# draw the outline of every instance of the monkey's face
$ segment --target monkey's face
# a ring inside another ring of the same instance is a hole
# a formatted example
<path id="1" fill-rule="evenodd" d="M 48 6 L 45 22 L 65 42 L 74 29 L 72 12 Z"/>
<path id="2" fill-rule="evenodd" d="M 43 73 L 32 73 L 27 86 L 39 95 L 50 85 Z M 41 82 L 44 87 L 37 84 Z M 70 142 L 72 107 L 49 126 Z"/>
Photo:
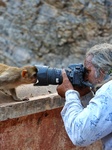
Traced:
<path id="1" fill-rule="evenodd" d="M 28 66 L 24 67 L 24 69 L 22 71 L 22 79 L 25 84 L 36 83 L 37 79 L 37 73 L 38 71 L 36 67 L 34 66 Z"/>

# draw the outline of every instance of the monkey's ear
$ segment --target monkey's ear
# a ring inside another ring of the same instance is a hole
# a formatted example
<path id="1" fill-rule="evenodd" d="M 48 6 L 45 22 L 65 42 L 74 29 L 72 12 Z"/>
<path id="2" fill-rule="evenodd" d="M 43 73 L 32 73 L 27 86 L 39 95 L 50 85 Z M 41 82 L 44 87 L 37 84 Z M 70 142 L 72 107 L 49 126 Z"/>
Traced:
<path id="1" fill-rule="evenodd" d="M 27 77 L 28 73 L 28 71 L 27 70 L 23 70 L 21 74 L 23 78 Z"/>

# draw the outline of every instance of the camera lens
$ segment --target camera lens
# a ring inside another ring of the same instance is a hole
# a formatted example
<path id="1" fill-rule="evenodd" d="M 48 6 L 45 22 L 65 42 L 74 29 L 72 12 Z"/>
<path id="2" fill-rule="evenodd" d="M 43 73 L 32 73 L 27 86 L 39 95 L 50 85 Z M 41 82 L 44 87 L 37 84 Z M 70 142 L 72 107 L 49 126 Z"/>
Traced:
<path id="1" fill-rule="evenodd" d="M 38 69 L 37 76 L 38 82 L 33 85 L 36 85 L 43 86 L 51 84 L 54 85 L 63 83 L 62 82 L 62 80 L 61 69 L 49 68 L 51 67 L 46 66 L 36 65 L 37 69 Z"/>
<path id="2" fill-rule="evenodd" d="M 54 69 L 50 68 L 49 68 L 47 72 L 48 73 L 47 77 L 48 75 L 48 83 L 53 85 L 60 84 L 62 83 L 62 79 L 61 70 L 59 69 L 52 68 Z"/>

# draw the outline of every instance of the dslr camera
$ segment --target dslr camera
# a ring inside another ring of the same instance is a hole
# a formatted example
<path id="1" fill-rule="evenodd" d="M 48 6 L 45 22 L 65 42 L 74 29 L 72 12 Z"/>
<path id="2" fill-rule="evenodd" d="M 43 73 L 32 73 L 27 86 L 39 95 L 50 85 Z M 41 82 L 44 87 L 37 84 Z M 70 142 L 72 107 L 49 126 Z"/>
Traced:
<path id="1" fill-rule="evenodd" d="M 62 69 L 54 68 L 48 67 L 50 66 L 35 65 L 38 71 L 37 72 L 37 82 L 33 85 L 36 86 L 46 86 L 52 84 L 50 85 L 54 85 L 61 84 L 63 80 L 62 73 Z M 73 64 L 69 65 L 67 69 L 65 69 L 67 76 L 74 87 L 76 85 L 81 87 L 82 86 L 88 86 L 90 87 L 93 86 L 89 83 L 84 81 L 85 73 L 86 75 L 86 70 L 83 66 L 83 64 Z"/>

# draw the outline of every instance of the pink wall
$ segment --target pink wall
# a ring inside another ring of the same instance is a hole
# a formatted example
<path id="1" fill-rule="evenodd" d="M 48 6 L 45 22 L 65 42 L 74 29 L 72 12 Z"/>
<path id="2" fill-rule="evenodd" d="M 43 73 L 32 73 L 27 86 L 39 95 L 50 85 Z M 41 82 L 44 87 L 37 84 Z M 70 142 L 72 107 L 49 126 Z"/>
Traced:
<path id="1" fill-rule="evenodd" d="M 88 147 L 84 148 L 75 147 L 71 142 L 66 134 L 62 120 L 60 114 L 61 108 L 57 108 L 59 109 L 55 109 L 39 113 L 14 119 L 10 119 L 5 121 L 0 122 L 0 143 L 1 147 L 0 150 L 101 150 L 101 145 L 100 141 L 93 144 Z"/>

